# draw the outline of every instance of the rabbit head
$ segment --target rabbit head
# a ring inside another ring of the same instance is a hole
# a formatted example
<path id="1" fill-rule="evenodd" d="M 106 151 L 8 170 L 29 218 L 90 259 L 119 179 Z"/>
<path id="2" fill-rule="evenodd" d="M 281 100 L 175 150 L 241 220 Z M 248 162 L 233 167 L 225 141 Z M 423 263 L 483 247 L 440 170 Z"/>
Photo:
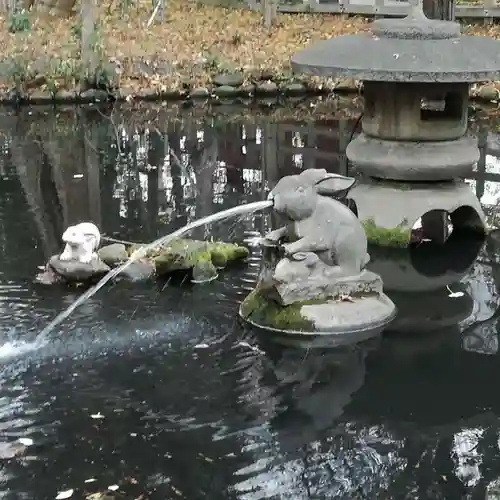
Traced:
<path id="1" fill-rule="evenodd" d="M 312 182 L 303 182 L 299 175 L 291 175 L 281 179 L 269 194 L 268 199 L 272 201 L 274 210 L 280 215 L 292 221 L 299 221 L 308 218 L 313 214 L 316 207 L 317 199 L 316 193 Z"/>
<path id="2" fill-rule="evenodd" d="M 62 236 L 62 241 L 73 247 L 79 247 L 84 245 L 91 246 L 93 251 L 100 245 L 100 233 L 97 227 L 93 223 L 85 222 L 76 225 L 70 226 L 66 229 Z"/>
<path id="3" fill-rule="evenodd" d="M 62 241 L 72 246 L 80 246 L 84 244 L 86 240 L 83 231 L 79 230 L 78 226 L 69 226 L 64 232 L 62 236 Z"/>
<path id="4" fill-rule="evenodd" d="M 268 199 L 273 201 L 274 209 L 277 213 L 295 221 L 302 220 L 311 216 L 316 207 L 317 199 L 317 194 L 332 197 L 339 200 L 345 199 L 349 191 L 356 182 L 354 178 L 341 176 L 343 175 L 329 173 L 324 169 L 307 169 L 299 175 L 292 175 L 283 177 L 269 194 Z"/>

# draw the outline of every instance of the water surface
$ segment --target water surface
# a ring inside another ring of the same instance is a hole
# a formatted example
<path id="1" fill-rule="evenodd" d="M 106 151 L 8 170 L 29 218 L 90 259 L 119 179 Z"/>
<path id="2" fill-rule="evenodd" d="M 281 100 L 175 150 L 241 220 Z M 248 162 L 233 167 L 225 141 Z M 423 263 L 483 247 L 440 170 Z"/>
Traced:
<path id="1" fill-rule="evenodd" d="M 0 305 L 0 428 L 1 498 L 49 500 L 62 490 L 74 489 L 73 498 L 83 498 L 117 484 L 122 498 L 184 499 L 479 499 L 500 497 L 499 461 L 500 401 L 495 385 L 500 376 L 497 322 L 499 261 L 495 237 L 482 247 L 454 241 L 426 272 L 438 274 L 453 260 L 458 279 L 451 290 L 463 290 L 472 300 L 452 303 L 448 291 L 395 298 L 409 319 L 405 329 L 364 344 L 334 351 L 307 351 L 282 348 L 261 340 L 237 321 L 237 305 L 254 285 L 261 261 L 255 249 L 248 264 L 223 272 L 217 281 L 199 286 L 119 283 L 106 287 L 76 311 L 37 349 L 30 348 L 39 330 L 80 295 L 80 290 L 42 287 L 31 283 L 38 267 L 62 247 L 58 239 L 66 226 L 82 220 L 94 220 L 106 235 L 133 241 L 150 241 L 214 211 L 264 199 L 280 176 L 314 166 L 345 174 L 349 170 L 344 152 L 357 117 L 304 123 L 282 118 L 199 119 L 188 113 L 177 120 L 157 119 L 147 132 L 141 113 L 109 114 L 109 110 L 68 109 L 58 113 L 2 113 L 0 124 L 4 147 L 0 165 Z M 472 186 L 486 206 L 493 224 L 497 197 L 495 134 L 491 132 Z M 240 241 L 262 233 L 271 223 L 262 213 L 195 231 L 194 238 L 218 237 Z M 403 258 L 389 253 L 373 257 L 383 263 Z M 442 326 L 427 333 L 424 326 L 438 322 Z M 19 443 L 18 438 L 32 438 L 30 447 Z"/>

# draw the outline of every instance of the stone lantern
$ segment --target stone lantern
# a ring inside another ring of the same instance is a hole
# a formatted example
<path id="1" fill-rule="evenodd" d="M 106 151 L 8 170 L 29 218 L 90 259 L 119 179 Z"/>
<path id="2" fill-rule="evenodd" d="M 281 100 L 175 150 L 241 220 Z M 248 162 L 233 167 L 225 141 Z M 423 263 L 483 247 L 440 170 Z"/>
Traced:
<path id="1" fill-rule="evenodd" d="M 461 179 L 471 174 L 479 157 L 477 139 L 467 134 L 469 86 L 475 82 L 493 80 L 500 74 L 500 42 L 487 37 L 461 35 L 460 26 L 457 22 L 430 20 L 423 13 L 421 3 L 412 4 L 410 14 L 405 19 L 383 19 L 374 21 L 369 32 L 337 37 L 314 44 L 292 57 L 292 68 L 295 72 L 327 77 L 348 77 L 363 81 L 365 104 L 361 134 L 350 143 L 346 152 L 348 159 L 366 178 L 349 195 L 355 201 L 361 222 L 369 223 L 368 239 L 384 245 L 381 235 L 408 243 L 413 225 L 420 218 L 425 238 L 446 241 L 449 214 L 454 229 L 460 226 L 485 232 L 485 217 L 479 202 L 470 189 Z"/>

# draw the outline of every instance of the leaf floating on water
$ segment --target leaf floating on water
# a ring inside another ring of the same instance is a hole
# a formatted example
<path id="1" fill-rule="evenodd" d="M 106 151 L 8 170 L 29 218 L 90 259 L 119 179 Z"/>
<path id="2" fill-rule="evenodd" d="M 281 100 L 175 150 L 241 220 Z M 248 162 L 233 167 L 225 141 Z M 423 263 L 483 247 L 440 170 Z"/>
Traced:
<path id="1" fill-rule="evenodd" d="M 460 292 L 453 292 L 448 286 L 446 287 L 449 292 L 449 294 L 448 296 L 452 298 L 458 298 L 464 296 L 464 293 L 459 291 Z"/>
<path id="2" fill-rule="evenodd" d="M 22 444 L 26 446 L 30 446 L 34 444 L 34 443 L 33 439 L 29 438 L 19 438 L 18 442 L 19 441 Z"/>
<path id="3" fill-rule="evenodd" d="M 86 499 L 87 500 L 104 500 L 109 497 L 107 494 L 99 492 L 95 492 L 97 493 L 93 493 L 85 497 Z"/>
<path id="4" fill-rule="evenodd" d="M 103 415 L 99 412 L 96 414 L 92 414 L 90 415 L 92 419 L 103 419 L 105 418 L 104 415 Z"/>
<path id="5" fill-rule="evenodd" d="M 69 490 L 62 491 L 58 493 L 59 494 L 55 497 L 56 499 L 57 500 L 62 500 L 70 498 L 73 495 L 74 491 L 73 489 L 69 489 Z"/>
<path id="6" fill-rule="evenodd" d="M 204 349 L 209 347 L 209 345 L 205 343 L 201 343 L 196 345 L 195 344 L 194 349 Z"/>
<path id="7" fill-rule="evenodd" d="M 237 346 L 247 348 L 257 353 L 262 354 L 265 352 L 256 347 L 249 344 L 249 343 L 243 341 L 239 341 L 241 342 L 238 342 Z"/>
<path id="8" fill-rule="evenodd" d="M 94 478 L 91 478 L 87 479 L 83 482 L 87 483 L 91 483 L 96 481 L 96 479 Z"/>
<path id="9" fill-rule="evenodd" d="M 108 490 L 113 491 L 117 491 L 119 488 L 119 486 L 115 484 L 113 485 L 108 486 Z"/>
<path id="10" fill-rule="evenodd" d="M 183 495 L 181 491 L 176 488 L 172 485 L 171 486 L 172 491 L 177 495 L 177 496 L 182 497 Z"/>

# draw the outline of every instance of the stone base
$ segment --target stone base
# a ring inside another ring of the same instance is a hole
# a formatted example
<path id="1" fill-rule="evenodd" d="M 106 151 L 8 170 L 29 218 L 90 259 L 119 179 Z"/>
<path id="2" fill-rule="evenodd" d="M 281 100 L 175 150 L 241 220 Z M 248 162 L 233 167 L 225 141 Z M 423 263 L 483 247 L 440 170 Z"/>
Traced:
<path id="1" fill-rule="evenodd" d="M 356 204 L 359 219 L 363 224 L 369 242 L 382 246 L 405 247 L 410 243 L 411 231 L 416 221 L 429 212 L 438 210 L 445 211 L 449 214 L 455 228 L 465 228 L 486 234 L 486 219 L 479 201 L 470 188 L 465 182 L 458 181 L 435 184 L 420 184 L 374 181 L 357 185 L 350 191 L 349 196 Z"/>
<path id="2" fill-rule="evenodd" d="M 351 298 L 347 300 L 337 299 L 331 299 L 316 303 L 311 301 L 283 306 L 254 291 L 243 301 L 239 309 L 239 314 L 242 319 L 254 327 L 272 334 L 272 340 L 284 345 L 291 345 L 299 347 L 333 347 L 360 342 L 376 336 L 381 333 L 384 328 L 392 322 L 396 315 L 396 308 L 391 299 L 383 293 Z"/>
<path id="3" fill-rule="evenodd" d="M 472 172 L 473 166 L 479 159 L 479 151 L 476 138 L 466 136 L 456 140 L 429 142 L 387 141 L 369 137 L 362 133 L 347 146 L 346 154 L 350 161 L 365 174 L 376 178 L 404 181 L 437 181 L 469 176 Z"/>
<path id="4" fill-rule="evenodd" d="M 273 290 L 268 292 L 283 306 L 310 300 L 323 300 L 331 297 L 356 296 L 383 293 L 383 283 L 379 276 L 370 271 L 363 270 L 358 274 L 350 276 L 344 276 L 337 274 L 341 269 L 334 266 L 328 266 L 319 260 L 313 268 L 306 268 L 300 272 L 294 272 L 295 267 L 299 269 L 303 261 L 295 261 L 285 258 L 278 262 L 269 286 Z M 304 271 L 310 274 L 305 275 Z"/>
<path id="5" fill-rule="evenodd" d="M 110 271 L 110 267 L 103 262 L 100 258 L 94 258 L 88 263 L 82 263 L 74 260 L 66 261 L 60 260 L 59 255 L 54 255 L 49 260 L 48 265 L 56 274 L 62 277 L 67 281 L 72 282 L 84 282 L 98 280 Z"/>

